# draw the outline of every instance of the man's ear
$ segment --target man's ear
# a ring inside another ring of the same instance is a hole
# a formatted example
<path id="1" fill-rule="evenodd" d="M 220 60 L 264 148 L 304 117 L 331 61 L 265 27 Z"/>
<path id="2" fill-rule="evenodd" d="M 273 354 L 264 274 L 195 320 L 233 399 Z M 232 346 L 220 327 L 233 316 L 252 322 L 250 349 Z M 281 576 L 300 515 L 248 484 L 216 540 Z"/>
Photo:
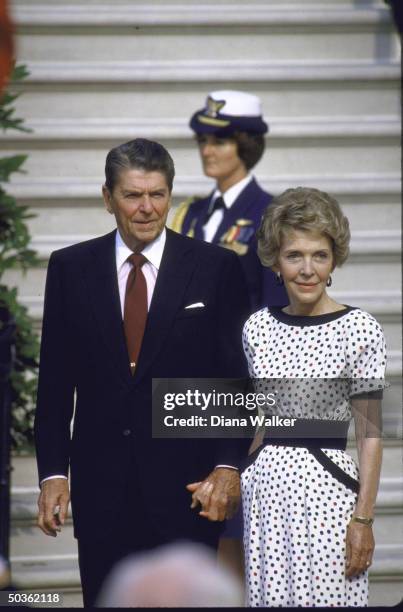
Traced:
<path id="1" fill-rule="evenodd" d="M 111 201 L 111 195 L 105 183 L 102 187 L 102 193 L 106 209 L 110 214 L 114 214 L 114 213 Z"/>

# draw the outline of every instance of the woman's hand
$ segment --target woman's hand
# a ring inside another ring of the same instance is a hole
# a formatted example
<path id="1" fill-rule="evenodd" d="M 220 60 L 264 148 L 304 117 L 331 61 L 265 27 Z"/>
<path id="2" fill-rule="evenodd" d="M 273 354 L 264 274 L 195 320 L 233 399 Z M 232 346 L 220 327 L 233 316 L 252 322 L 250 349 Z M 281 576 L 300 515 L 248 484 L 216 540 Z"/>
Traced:
<path id="1" fill-rule="evenodd" d="M 347 528 L 346 539 L 346 577 L 350 578 L 358 575 L 368 569 L 372 563 L 372 559 L 375 546 L 374 536 L 373 535 L 372 526 L 365 525 L 357 522 L 350 522 Z"/>

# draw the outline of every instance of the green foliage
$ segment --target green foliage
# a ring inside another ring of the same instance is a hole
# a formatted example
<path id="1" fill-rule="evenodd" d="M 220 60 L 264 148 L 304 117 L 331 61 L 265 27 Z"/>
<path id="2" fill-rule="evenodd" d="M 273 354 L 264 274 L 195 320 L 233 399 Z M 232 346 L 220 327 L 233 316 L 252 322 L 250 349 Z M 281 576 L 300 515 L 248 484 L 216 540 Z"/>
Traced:
<path id="1" fill-rule="evenodd" d="M 18 98 L 19 94 L 13 94 L 6 91 L 3 95 L 0 101 L 0 127 L 4 133 L 8 129 L 13 129 L 26 132 L 32 131 L 23 125 L 24 119 L 14 117 L 15 110 L 12 104 Z M 24 79 L 29 73 L 24 65 L 18 65 L 20 66 L 15 66 L 11 77 L 11 82 L 17 82 Z M 6 179 L 0 179 L 1 181 Z"/>
<path id="2" fill-rule="evenodd" d="M 39 340 L 34 330 L 33 322 L 26 308 L 19 303 L 17 289 L 6 285 L 3 280 L 4 274 L 11 269 L 19 269 L 25 272 L 39 262 L 35 252 L 29 246 L 31 237 L 26 222 L 31 216 L 27 206 L 19 205 L 15 199 L 5 191 L 4 184 L 9 182 L 11 175 L 17 172 L 23 172 L 23 165 L 26 160 L 27 155 L 15 155 L 1 158 L 0 159 L 0 304 L 10 312 L 16 326 L 14 360 L 13 369 L 10 378 L 12 402 L 12 439 L 14 448 L 18 450 L 29 449 L 33 441 L 33 418 L 37 381 L 36 377 L 39 351 Z M 0 100 L 0 128 L 3 132 L 12 129 L 22 131 L 29 131 L 23 124 L 24 120 L 15 116 L 14 102 L 19 95 L 6 92 Z M 25 66 L 16 66 L 13 71 L 12 82 L 20 81 L 26 77 L 28 73 Z"/>

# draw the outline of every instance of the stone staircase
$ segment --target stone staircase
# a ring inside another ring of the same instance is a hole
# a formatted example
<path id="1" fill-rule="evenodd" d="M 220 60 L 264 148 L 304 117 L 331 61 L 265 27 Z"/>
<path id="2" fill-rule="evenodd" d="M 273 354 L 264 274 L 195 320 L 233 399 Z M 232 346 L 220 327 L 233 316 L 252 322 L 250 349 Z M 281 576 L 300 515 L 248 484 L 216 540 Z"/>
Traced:
<path id="1" fill-rule="evenodd" d="M 331 294 L 340 301 L 364 307 L 381 321 L 387 336 L 390 387 L 385 402 L 386 451 L 376 520 L 377 556 L 372 571 L 371 605 L 396 603 L 403 597 L 403 493 L 401 437 L 401 261 L 399 45 L 386 4 L 373 0 L 295 0 L 291 2 L 216 0 L 107 2 L 100 0 L 11 0 L 17 31 L 17 56 L 31 70 L 28 80 L 17 88 L 24 94 L 17 101 L 18 113 L 26 119 L 33 132 L 3 134 L 0 154 L 28 153 L 27 173 L 14 179 L 11 188 L 21 203 L 30 205 L 37 216 L 30 221 L 34 246 L 43 258 L 43 266 L 24 276 L 17 272 L 8 274 L 8 283 L 17 285 L 39 328 L 42 312 L 46 262 L 52 250 L 107 232 L 113 227 L 113 220 L 103 209 L 101 194 L 105 154 L 112 146 L 140 135 L 161 141 L 172 153 L 178 170 L 174 188 L 174 206 L 190 195 L 208 193 L 212 184 L 203 176 L 195 144 L 186 122 L 193 111 L 201 107 L 208 91 L 222 87 L 248 90 L 260 96 L 270 127 L 265 157 L 255 171 L 260 183 L 275 194 L 290 186 L 307 185 L 327 190 L 339 199 L 352 226 L 352 254 L 348 263 L 335 275 Z M 36 508 L 36 478 L 30 458 L 15 460 L 12 547 L 14 579 L 27 587 L 64 589 L 66 605 L 79 605 L 76 549 L 69 525 L 58 539 L 43 538 L 32 523 Z"/>

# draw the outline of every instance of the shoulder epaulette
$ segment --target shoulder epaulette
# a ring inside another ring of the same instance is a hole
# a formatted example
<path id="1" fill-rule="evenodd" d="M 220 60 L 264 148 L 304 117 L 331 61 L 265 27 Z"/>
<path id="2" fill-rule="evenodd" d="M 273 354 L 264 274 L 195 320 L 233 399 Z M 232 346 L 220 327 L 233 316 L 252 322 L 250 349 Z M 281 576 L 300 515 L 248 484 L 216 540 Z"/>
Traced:
<path id="1" fill-rule="evenodd" d="M 200 198 L 194 197 L 190 197 L 184 201 L 179 204 L 176 211 L 174 216 L 170 224 L 170 228 L 177 233 L 181 233 L 184 220 L 191 205 Z"/>

